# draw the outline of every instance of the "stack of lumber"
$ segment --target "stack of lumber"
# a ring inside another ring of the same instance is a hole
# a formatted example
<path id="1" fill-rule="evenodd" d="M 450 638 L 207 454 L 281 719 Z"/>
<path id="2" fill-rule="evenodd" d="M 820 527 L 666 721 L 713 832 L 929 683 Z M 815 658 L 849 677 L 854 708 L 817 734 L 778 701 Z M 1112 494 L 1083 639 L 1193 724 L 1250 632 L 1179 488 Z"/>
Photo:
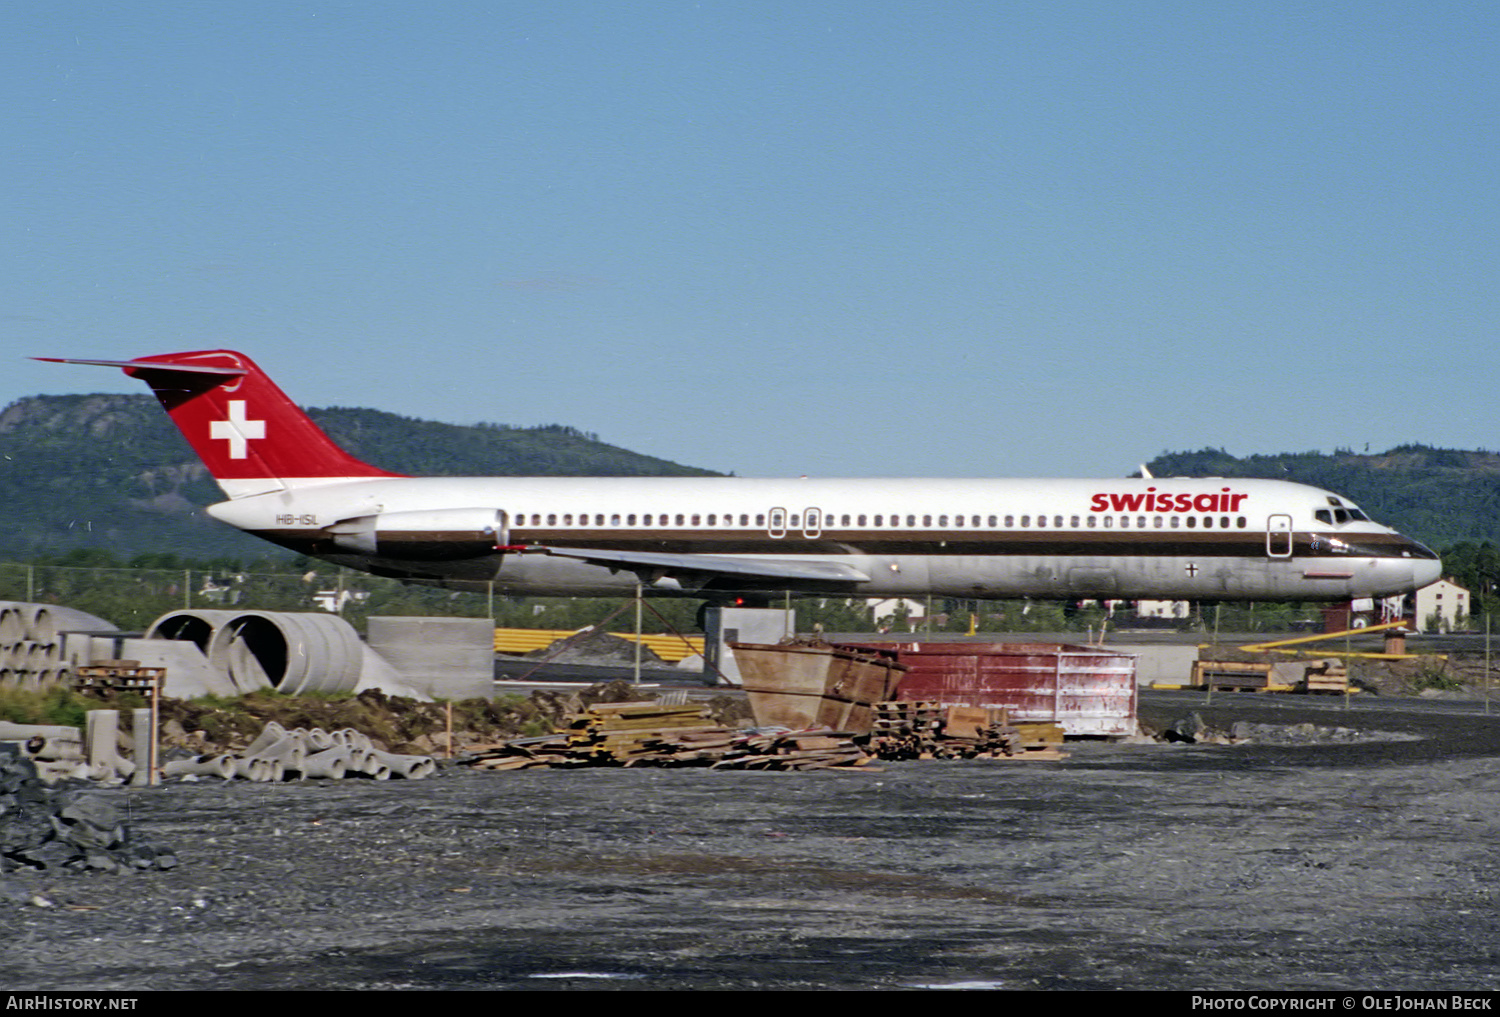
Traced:
<path id="1" fill-rule="evenodd" d="M 866 764 L 870 757 L 853 742 L 853 734 L 825 729 L 767 734 L 738 732 L 713 724 L 703 706 L 638 703 L 597 704 L 567 718 L 562 731 L 550 736 L 523 738 L 475 748 L 463 762 L 478 769 L 501 770 L 551 767 L 612 766 L 710 766 L 729 769 L 807 769 Z"/>
<path id="2" fill-rule="evenodd" d="M 1343 661 L 1336 659 L 1325 659 L 1310 664 L 1306 669 L 1305 686 L 1307 693 L 1317 693 L 1321 692 L 1343 694 L 1349 692 L 1349 680 L 1347 668 Z"/>
<path id="3" fill-rule="evenodd" d="M 954 705 L 945 707 L 938 703 L 926 701 L 887 701 L 876 705 L 875 731 L 870 742 L 871 751 L 880 759 L 1060 759 L 1067 756 L 1058 749 L 1063 739 L 1063 728 L 1053 723 L 1011 723 L 1006 709 Z"/>
<path id="4" fill-rule="evenodd" d="M 706 708 L 696 704 L 668 706 L 652 702 L 594 704 L 583 713 L 570 716 L 566 722 L 568 747 L 572 752 L 588 754 L 604 764 L 625 764 L 637 759 L 673 753 L 692 743 L 695 736 L 709 736 L 710 741 L 717 740 L 728 731 L 713 723 Z"/>
<path id="5" fill-rule="evenodd" d="M 853 742 L 852 732 L 837 732 L 824 728 L 797 732 L 749 735 L 740 739 L 716 762 L 712 764 L 712 769 L 745 769 L 800 770 L 865 767 L 873 758 Z"/>
<path id="6" fill-rule="evenodd" d="M 879 758 L 889 760 L 935 758 L 932 752 L 944 724 L 944 710 L 940 703 L 929 701 L 882 701 L 874 705 L 873 731 L 870 742 L 871 751 Z"/>

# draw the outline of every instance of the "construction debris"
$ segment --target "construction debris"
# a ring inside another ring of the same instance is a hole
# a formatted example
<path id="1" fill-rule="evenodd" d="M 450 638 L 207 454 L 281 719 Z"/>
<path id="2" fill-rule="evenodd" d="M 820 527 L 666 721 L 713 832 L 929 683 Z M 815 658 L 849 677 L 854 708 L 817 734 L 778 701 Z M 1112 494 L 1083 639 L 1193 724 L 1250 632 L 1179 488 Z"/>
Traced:
<path id="1" fill-rule="evenodd" d="M 1000 759 L 1031 760 L 1067 758 L 1057 747 L 1064 735 L 1060 726 L 1051 723 L 1011 724 L 1004 711 L 923 703 L 885 702 L 876 704 L 876 733 L 869 736 L 824 726 L 797 731 L 764 728 L 740 731 L 714 724 L 705 708 L 690 704 L 678 706 L 643 702 L 594 705 L 567 718 L 561 731 L 549 736 L 514 739 L 476 748 L 459 762 L 479 769 L 502 770 L 596 766 L 640 766 L 791 770 L 868 767 L 874 759 Z"/>
<path id="2" fill-rule="evenodd" d="M 934 701 L 888 701 L 876 704 L 875 730 L 870 743 L 871 751 L 880 759 L 1000 759 L 1035 760 L 1068 758 L 1058 748 L 1064 737 L 1063 729 L 1057 724 L 1044 722 L 1011 723 L 1008 709 L 944 705 Z"/>
<path id="3" fill-rule="evenodd" d="M 870 755 L 854 743 L 852 734 L 824 728 L 795 732 L 738 731 L 715 724 L 704 706 L 692 704 L 668 706 L 652 702 L 597 704 L 567 718 L 563 730 L 552 736 L 516 739 L 478 748 L 461 762 L 479 769 L 502 770 L 548 767 L 612 766 L 709 767 L 720 769 L 807 769 L 867 765 Z"/>

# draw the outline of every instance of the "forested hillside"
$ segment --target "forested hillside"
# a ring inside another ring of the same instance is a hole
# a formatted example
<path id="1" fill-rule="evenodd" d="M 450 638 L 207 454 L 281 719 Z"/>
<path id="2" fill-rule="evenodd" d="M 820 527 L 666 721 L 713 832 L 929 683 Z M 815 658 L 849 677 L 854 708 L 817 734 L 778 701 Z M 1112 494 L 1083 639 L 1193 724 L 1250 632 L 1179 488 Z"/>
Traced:
<path id="1" fill-rule="evenodd" d="M 1165 453 L 1146 465 L 1154 476 L 1210 476 L 1283 479 L 1320 487 L 1352 499 L 1372 518 L 1439 549 L 1455 544 L 1500 539 L 1500 454 L 1484 451 L 1464 451 L 1404 445 L 1379 454 L 1358 454 L 1342 449 L 1330 454 L 1311 452 L 1235 457 L 1220 449 Z"/>
<path id="2" fill-rule="evenodd" d="M 39 396 L 20 400 L 0 412 L 0 559 L 14 560 L 84 548 L 104 548 L 125 560 L 137 554 L 167 552 L 191 558 L 259 558 L 270 546 L 215 522 L 199 509 L 224 497 L 152 396 L 104 394 L 83 396 Z M 705 471 L 626 451 L 563 425 L 521 428 L 488 423 L 469 427 L 416 420 L 374 410 L 336 408 L 307 411 L 333 439 L 364 460 L 398 472 L 426 475 L 710 475 Z"/>

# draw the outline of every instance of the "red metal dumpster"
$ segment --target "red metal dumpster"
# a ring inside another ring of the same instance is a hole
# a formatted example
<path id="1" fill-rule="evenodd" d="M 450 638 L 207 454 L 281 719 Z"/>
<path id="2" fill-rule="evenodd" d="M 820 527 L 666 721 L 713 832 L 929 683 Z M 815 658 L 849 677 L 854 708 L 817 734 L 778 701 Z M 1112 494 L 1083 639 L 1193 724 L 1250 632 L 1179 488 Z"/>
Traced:
<path id="1" fill-rule="evenodd" d="M 901 700 L 933 700 L 944 704 L 1007 708 L 1013 722 L 1051 722 L 1059 724 L 1068 735 L 1121 736 L 1136 734 L 1137 680 L 1135 655 L 1094 647 L 1065 644 L 903 642 L 852 644 L 862 648 L 896 649 L 900 663 L 908 667 L 894 695 Z"/>

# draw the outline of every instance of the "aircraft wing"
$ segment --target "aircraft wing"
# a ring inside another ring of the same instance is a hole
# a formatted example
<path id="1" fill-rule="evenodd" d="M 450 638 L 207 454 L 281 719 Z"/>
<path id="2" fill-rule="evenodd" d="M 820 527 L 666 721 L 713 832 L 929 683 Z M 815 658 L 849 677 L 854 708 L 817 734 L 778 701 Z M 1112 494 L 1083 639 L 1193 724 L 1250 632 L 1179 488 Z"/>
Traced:
<path id="1" fill-rule="evenodd" d="M 570 548 L 528 544 L 521 553 L 541 553 L 578 560 L 608 568 L 612 571 L 628 570 L 637 573 L 647 584 L 671 577 L 694 587 L 709 585 L 716 579 L 794 585 L 799 582 L 827 582 L 861 583 L 870 581 L 870 576 L 848 564 L 832 561 L 792 560 L 765 558 Z"/>

